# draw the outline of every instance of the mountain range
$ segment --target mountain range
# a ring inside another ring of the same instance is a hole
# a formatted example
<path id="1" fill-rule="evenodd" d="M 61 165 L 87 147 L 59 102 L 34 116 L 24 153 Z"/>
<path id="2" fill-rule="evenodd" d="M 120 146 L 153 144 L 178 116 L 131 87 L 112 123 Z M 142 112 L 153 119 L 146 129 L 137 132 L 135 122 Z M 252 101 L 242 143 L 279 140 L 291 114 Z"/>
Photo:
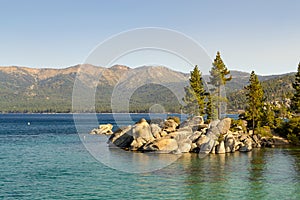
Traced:
<path id="1" fill-rule="evenodd" d="M 160 112 L 180 112 L 180 107 L 184 93 L 184 87 L 188 84 L 189 78 L 189 74 L 176 71 L 160 66 L 143 66 L 136 68 L 132 68 L 122 65 L 115 65 L 109 68 L 102 67 L 86 64 L 60 69 L 52 69 L 48 68 L 38 69 L 18 66 L 0 67 L 0 112 L 83 112 L 89 112 L 93 111 L 102 112 L 142 112 L 157 111 L 158 107 Z M 265 90 L 270 100 L 274 100 L 291 95 L 292 91 L 291 83 L 293 83 L 294 73 L 269 76 L 259 76 L 259 78 L 265 86 Z M 243 109 L 244 101 L 242 97 L 244 86 L 248 84 L 250 73 L 231 70 L 232 79 L 226 86 L 226 93 L 229 100 L 228 104 L 228 108 L 234 111 L 238 109 Z M 209 76 L 204 74 L 204 80 L 209 81 Z M 90 98 L 94 105 L 88 103 Z"/>

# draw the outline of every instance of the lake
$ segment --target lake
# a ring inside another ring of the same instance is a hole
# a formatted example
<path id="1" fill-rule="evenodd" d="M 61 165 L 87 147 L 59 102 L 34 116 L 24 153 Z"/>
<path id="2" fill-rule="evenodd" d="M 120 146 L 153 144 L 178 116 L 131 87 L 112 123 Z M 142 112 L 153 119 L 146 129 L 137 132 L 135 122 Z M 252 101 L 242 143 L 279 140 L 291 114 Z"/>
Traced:
<path id="1" fill-rule="evenodd" d="M 126 153 L 126 157 L 121 157 L 125 153 L 118 149 L 109 149 L 106 145 L 107 136 L 93 136 L 93 140 L 89 140 L 88 132 L 83 132 L 95 126 L 95 122 L 100 123 L 110 123 L 120 126 L 133 123 L 142 117 L 149 118 L 167 117 L 163 115 L 136 114 L 132 115 L 120 114 L 114 118 L 113 114 L 99 114 L 94 116 L 84 115 L 75 116 L 75 124 L 72 114 L 0 114 L 0 199 L 300 199 L 300 147 L 290 147 L 267 149 L 256 149 L 248 153 L 235 153 L 219 155 L 211 154 L 201 158 L 196 154 L 171 155 L 165 154 L 161 155 L 136 153 Z M 94 153 L 88 148 L 90 143 L 96 148 L 101 145 Z"/>

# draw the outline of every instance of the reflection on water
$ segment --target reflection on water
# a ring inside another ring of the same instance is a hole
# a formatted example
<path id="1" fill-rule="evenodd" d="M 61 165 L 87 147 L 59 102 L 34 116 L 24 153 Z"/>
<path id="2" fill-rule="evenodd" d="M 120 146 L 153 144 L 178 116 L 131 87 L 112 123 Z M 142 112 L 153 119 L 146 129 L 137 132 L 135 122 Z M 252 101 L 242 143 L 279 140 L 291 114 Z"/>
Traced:
<path id="1" fill-rule="evenodd" d="M 101 163 L 109 167 L 123 172 L 134 173 L 143 173 L 150 172 L 161 169 L 175 162 L 182 155 L 178 154 L 169 154 L 149 153 L 145 153 L 126 151 L 117 147 L 109 147 L 107 143 L 108 138 L 106 136 L 79 134 L 82 139 L 83 143 L 92 156 L 96 159 Z"/>
<path id="2" fill-rule="evenodd" d="M 295 154 L 295 148 L 292 152 L 290 149 L 255 149 L 251 152 L 247 153 L 241 153 L 237 152 L 232 154 L 211 154 L 200 160 L 196 154 L 185 154 L 174 164 L 167 168 L 162 170 L 157 174 L 164 175 L 168 170 L 176 171 L 178 176 L 184 177 L 184 182 L 183 186 L 185 189 L 186 198 L 191 199 L 225 199 L 239 198 L 252 199 L 299 199 L 300 195 L 299 191 L 300 187 L 299 180 L 300 180 L 299 163 L 299 159 L 300 153 L 299 148 Z"/>

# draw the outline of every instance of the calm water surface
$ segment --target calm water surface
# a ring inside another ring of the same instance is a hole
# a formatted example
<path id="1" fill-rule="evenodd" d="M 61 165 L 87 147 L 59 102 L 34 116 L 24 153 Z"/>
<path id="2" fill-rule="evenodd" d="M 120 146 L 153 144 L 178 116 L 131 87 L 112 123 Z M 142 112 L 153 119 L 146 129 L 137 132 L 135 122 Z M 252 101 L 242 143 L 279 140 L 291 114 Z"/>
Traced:
<path id="1" fill-rule="evenodd" d="M 220 155 L 210 155 L 200 159 L 196 154 L 185 154 L 169 166 L 154 172 L 144 173 L 127 173 L 110 168 L 93 158 L 85 148 L 80 139 L 75 128 L 72 115 L 66 114 L 53 115 L 31 114 L 26 115 L 19 114 L 0 115 L 0 199 L 300 199 L 300 148 L 280 148 L 255 150 L 248 153 L 239 153 Z M 114 123 L 111 114 L 98 115 L 98 121 Z M 136 120 L 147 115 L 134 115 L 132 120 Z M 163 156 L 156 159 L 165 159 Z M 144 162 L 142 158 L 138 162 Z"/>

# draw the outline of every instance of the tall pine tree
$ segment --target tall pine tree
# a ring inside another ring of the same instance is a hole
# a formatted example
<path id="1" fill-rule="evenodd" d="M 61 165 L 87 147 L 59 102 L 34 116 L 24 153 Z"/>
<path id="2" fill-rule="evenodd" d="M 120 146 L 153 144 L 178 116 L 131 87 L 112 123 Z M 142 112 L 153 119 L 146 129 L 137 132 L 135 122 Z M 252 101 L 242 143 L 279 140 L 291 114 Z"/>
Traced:
<path id="1" fill-rule="evenodd" d="M 214 86 L 216 86 L 215 87 L 212 92 L 214 93 L 214 96 L 216 96 L 217 102 L 217 113 L 219 120 L 221 117 L 221 102 L 227 101 L 225 100 L 227 99 L 222 99 L 221 91 L 221 87 L 225 85 L 228 80 L 229 82 L 232 78 L 232 76 L 227 77 L 230 73 L 230 72 L 225 65 L 222 59 L 219 51 L 218 51 L 213 63 L 212 64 L 213 66 L 210 72 L 210 84 Z"/>
<path id="2" fill-rule="evenodd" d="M 293 83 L 293 87 L 295 90 L 295 92 L 293 98 L 291 100 L 291 110 L 292 112 L 297 114 L 300 113 L 300 63 L 299 61 L 298 67 L 297 74 L 296 72 L 295 78 L 295 82 Z"/>
<path id="3" fill-rule="evenodd" d="M 214 100 L 213 101 L 213 96 L 209 94 L 207 94 L 206 105 L 206 109 L 207 121 L 210 122 L 212 120 L 217 118 L 216 105 L 213 104 Z"/>
<path id="4" fill-rule="evenodd" d="M 187 104 L 183 108 L 184 111 L 191 115 L 203 115 L 205 112 L 205 97 L 206 93 L 204 87 L 202 77 L 202 75 L 197 65 L 196 65 L 191 73 L 190 72 L 191 76 L 189 80 L 190 84 L 190 85 L 184 88 L 186 93 L 184 99 L 183 97 L 183 101 Z"/>
<path id="5" fill-rule="evenodd" d="M 256 128 L 258 124 L 261 120 L 263 113 L 263 103 L 264 93 L 262 87 L 258 78 L 254 71 L 253 70 L 250 76 L 249 83 L 245 88 L 247 92 L 246 94 L 247 100 L 247 105 L 245 114 L 248 121 L 248 127 L 251 127 L 254 134 L 254 129 Z"/>

